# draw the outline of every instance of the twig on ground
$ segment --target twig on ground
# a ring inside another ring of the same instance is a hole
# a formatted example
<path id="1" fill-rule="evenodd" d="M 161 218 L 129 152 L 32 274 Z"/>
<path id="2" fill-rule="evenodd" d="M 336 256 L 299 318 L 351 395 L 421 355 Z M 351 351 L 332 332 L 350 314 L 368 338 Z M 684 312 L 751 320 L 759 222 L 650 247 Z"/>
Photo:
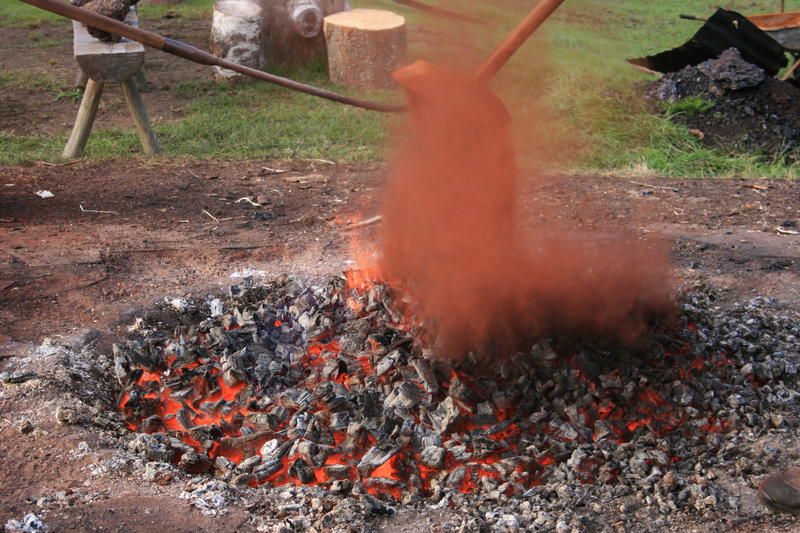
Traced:
<path id="1" fill-rule="evenodd" d="M 246 202 L 255 207 L 261 207 L 262 204 L 255 202 L 249 197 L 243 197 L 238 199 L 233 203 L 235 203 Z"/>
<path id="2" fill-rule="evenodd" d="M 266 166 L 263 166 L 260 168 L 270 174 L 279 174 L 283 173 L 290 172 L 290 170 L 281 169 L 277 169 Z"/>
<path id="3" fill-rule="evenodd" d="M 671 187 L 662 186 L 651 184 L 644 183 L 632 180 L 631 179 L 630 183 L 646 187 L 659 189 L 666 190 L 673 192 L 680 192 L 679 189 Z"/>
<path id="4" fill-rule="evenodd" d="M 106 214 L 119 215 L 119 213 L 114 211 L 100 210 L 86 209 L 81 205 L 83 204 L 79 204 L 80 210 L 85 213 Z"/>
<path id="5" fill-rule="evenodd" d="M 220 251 L 235 251 L 252 250 L 271 247 L 273 244 L 242 244 L 240 245 L 229 245 L 216 247 L 206 246 L 167 247 L 132 249 L 116 250 L 111 253 L 114 254 L 145 253 L 179 252 L 194 251 L 202 250 L 207 251 L 211 250 Z"/>
<path id="6" fill-rule="evenodd" d="M 72 165 L 81 161 L 79 157 L 78 159 L 74 159 L 69 161 L 58 163 L 54 163 L 43 161 L 38 161 L 37 164 L 42 166 L 57 167 L 61 167 L 68 166 Z"/>
<path id="7" fill-rule="evenodd" d="M 220 221 L 219 219 L 211 214 L 206 210 L 204 210 L 200 211 L 209 217 L 217 223 L 221 222 Z"/>
<path id="8" fill-rule="evenodd" d="M 663 77 L 664 74 L 660 72 L 656 71 L 640 65 L 637 65 L 629 63 L 630 66 L 635 69 L 645 73 L 659 77 Z"/>
<path id="9" fill-rule="evenodd" d="M 350 230 L 355 229 L 376 223 L 382 221 L 382 216 L 377 214 L 376 216 L 349 224 L 346 229 Z"/>
<path id="10" fill-rule="evenodd" d="M 26 261 L 21 257 L 5 249 L 1 248 L 0 247 L 0 252 L 2 252 L 25 265 L 28 265 Z"/>

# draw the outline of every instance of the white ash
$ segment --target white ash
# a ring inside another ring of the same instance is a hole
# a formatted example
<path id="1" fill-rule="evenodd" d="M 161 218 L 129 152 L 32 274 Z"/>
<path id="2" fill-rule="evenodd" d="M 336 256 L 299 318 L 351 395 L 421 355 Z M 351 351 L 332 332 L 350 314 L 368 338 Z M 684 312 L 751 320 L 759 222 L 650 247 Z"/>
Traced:
<path id="1" fill-rule="evenodd" d="M 29 513 L 19 520 L 13 519 L 6 522 L 5 526 L 5 530 L 11 533 L 37 533 L 47 531 L 49 527 L 35 514 Z"/>
<path id="2" fill-rule="evenodd" d="M 217 480 L 208 480 L 195 487 L 185 491 L 180 494 L 181 499 L 189 500 L 191 505 L 201 510 L 202 513 L 206 515 L 217 516 L 225 513 L 225 508 L 229 506 L 235 497 L 235 492 L 228 484 Z"/>

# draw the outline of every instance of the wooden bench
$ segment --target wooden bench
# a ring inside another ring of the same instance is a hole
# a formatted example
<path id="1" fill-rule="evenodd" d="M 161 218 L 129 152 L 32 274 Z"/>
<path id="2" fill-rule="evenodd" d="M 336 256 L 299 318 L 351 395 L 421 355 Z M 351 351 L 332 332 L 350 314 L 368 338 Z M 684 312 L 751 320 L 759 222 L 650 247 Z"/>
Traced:
<path id="1" fill-rule="evenodd" d="M 74 44 L 74 56 L 79 66 L 88 78 L 85 90 L 71 134 L 61 156 L 69 159 L 80 157 L 84 150 L 96 116 L 104 86 L 110 83 L 119 83 L 145 153 L 152 155 L 161 151 L 143 104 L 140 93 L 132 79 L 140 70 L 144 61 L 144 46 L 140 43 L 122 38 L 119 42 L 112 43 L 100 41 L 89 34 L 85 25 L 73 20 Z M 134 26 L 138 26 L 135 8 L 133 6 L 124 22 Z"/>

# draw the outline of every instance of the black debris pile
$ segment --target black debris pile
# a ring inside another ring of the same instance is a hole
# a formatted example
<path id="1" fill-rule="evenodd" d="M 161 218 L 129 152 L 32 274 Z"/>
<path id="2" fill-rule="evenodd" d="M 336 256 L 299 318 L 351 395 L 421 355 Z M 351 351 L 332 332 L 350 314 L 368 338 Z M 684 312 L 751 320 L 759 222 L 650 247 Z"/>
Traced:
<path id="1" fill-rule="evenodd" d="M 794 151 L 800 138 L 800 89 L 788 82 L 770 77 L 759 67 L 744 60 L 738 49 L 730 48 L 716 58 L 682 68 L 648 85 L 646 91 L 647 97 L 664 103 L 662 108 L 676 121 L 685 125 L 710 146 L 733 150 L 754 151 L 770 156 L 782 156 L 792 160 L 797 157 Z"/>
<path id="2" fill-rule="evenodd" d="M 677 48 L 642 58 L 628 59 L 630 63 L 663 73 L 675 72 L 689 65 L 696 65 L 716 57 L 729 48 L 737 48 L 747 62 L 755 64 L 766 71 L 768 76 L 775 76 L 787 62 L 784 47 L 770 35 L 760 29 L 747 18 L 737 12 L 718 9 L 687 42 Z"/>

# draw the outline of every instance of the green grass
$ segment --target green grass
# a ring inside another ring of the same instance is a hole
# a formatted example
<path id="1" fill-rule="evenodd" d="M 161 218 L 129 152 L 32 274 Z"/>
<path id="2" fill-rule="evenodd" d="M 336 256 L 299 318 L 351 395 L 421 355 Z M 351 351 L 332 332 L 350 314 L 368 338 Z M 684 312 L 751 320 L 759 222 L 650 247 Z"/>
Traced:
<path id="1" fill-rule="evenodd" d="M 22 26 L 35 27 L 48 22 L 61 22 L 65 20 L 59 16 L 22 2 L 18 0 L 4 0 L 0 8 L 0 27 L 17 27 Z"/>
<path id="2" fill-rule="evenodd" d="M 66 19 L 60 16 L 38 8 L 18 0 L 3 0 L 0 10 L 0 27 L 13 27 L 23 25 L 29 27 L 35 27 L 48 22 L 67 23 Z M 174 6 L 157 6 L 149 4 L 143 4 L 137 8 L 141 17 L 160 18 L 169 12 L 188 17 L 199 17 L 209 15 L 215 0 L 187 0 L 181 4 Z"/>
<path id="3" fill-rule="evenodd" d="M 66 85 L 64 82 L 50 75 L 46 74 L 34 73 L 29 71 L 17 69 L 12 70 L 8 69 L 3 69 L 0 65 L 0 87 L 10 87 L 23 89 L 30 87 L 53 92 L 59 92 L 65 89 Z"/>
<path id="4" fill-rule="evenodd" d="M 663 110 L 666 116 L 671 118 L 681 116 L 689 117 L 705 113 L 714 107 L 715 103 L 708 101 L 698 95 L 694 95 L 674 102 L 666 101 L 660 102 L 660 106 Z"/>
<path id="5" fill-rule="evenodd" d="M 164 152 L 160 157 L 231 158 L 322 158 L 364 163 L 381 160 L 385 134 L 382 116 L 286 90 L 267 84 L 233 85 L 208 81 L 178 83 L 173 90 L 186 99 L 189 114 L 185 119 L 156 125 L 154 129 Z M 0 164 L 17 164 L 40 160 L 49 161 L 56 160 L 67 138 L 67 132 L 57 137 L 17 137 L 0 134 Z M 85 154 L 86 158 L 101 159 L 140 154 L 141 148 L 134 129 L 93 129 Z M 60 98 L 75 98 L 75 91 L 62 89 Z M 37 83 L 46 84 L 47 78 L 33 78 Z M 0 85 L 5 80 L 0 70 Z M 309 80 L 322 85 L 323 80 Z M 364 94 L 364 98 L 380 94 Z"/>
<path id="6" fill-rule="evenodd" d="M 181 84 L 177 89 L 182 94 L 191 95 L 188 119 L 161 125 L 157 130 L 161 143 L 166 146 L 180 146 L 180 154 L 198 157 L 231 158 L 249 154 L 256 157 L 278 157 L 333 158 L 356 162 L 374 161 L 380 158 L 385 131 L 381 121 L 373 114 L 266 85 L 251 85 L 240 89 L 222 84 L 202 83 Z"/>
<path id="7" fill-rule="evenodd" d="M 636 86 L 653 79 L 629 67 L 624 60 L 658 52 L 681 44 L 695 32 L 701 23 L 678 19 L 680 12 L 709 17 L 716 3 L 687 0 L 644 2 L 629 0 L 568 0 L 530 43 L 526 44 L 499 74 L 492 86 L 518 115 L 517 131 L 521 140 L 536 139 L 527 150 L 525 141 L 520 143 L 520 159 L 538 162 L 542 153 L 564 155 L 558 164 L 570 170 L 597 172 L 647 172 L 675 176 L 796 177 L 798 169 L 792 158 L 769 158 L 761 155 L 708 149 L 684 127 L 669 121 L 671 115 L 701 112 L 707 103 L 691 99 L 666 106 L 659 115 L 638 99 Z M 187 118 L 155 126 L 166 157 L 231 158 L 313 157 L 359 162 L 382 159 L 389 117 L 301 95 L 260 82 L 241 87 L 209 82 L 178 82 L 173 89 L 187 101 Z M 469 45 L 474 51 L 472 64 L 476 66 L 534 5 L 530 0 L 504 0 L 500 2 L 447 3 L 448 7 L 485 17 L 493 22 L 479 28 L 468 25 L 458 26 L 467 36 L 453 38 L 448 45 L 430 45 L 439 33 L 456 33 L 451 24 L 423 33 L 414 30 L 431 18 L 389 0 L 352 0 L 353 6 L 394 10 L 408 18 L 410 57 L 441 61 L 452 51 Z M 1 136 L 0 132 L 0 164 L 56 159 L 67 135 L 51 138 Z M 87 157 L 102 158 L 141 153 L 134 131 L 110 129 L 92 132 Z M 0 26 L 33 25 L 62 20 L 15 0 L 0 3 Z M 140 19 L 146 23 L 171 12 L 180 17 L 208 17 L 214 0 L 188 0 L 174 7 L 140 6 Z M 53 97 L 71 101 L 78 96 L 56 81 L 0 70 L 0 85 L 14 84 L 19 87 L 48 85 Z M 776 11 L 779 4 L 773 0 L 730 0 L 724 7 L 748 14 Z M 324 64 L 299 72 L 288 71 L 279 73 L 345 93 L 326 81 Z M 536 120 L 543 108 L 558 121 Z M 52 46 L 44 31 L 34 46 Z M 358 96 L 390 100 L 391 94 L 377 93 Z"/>

